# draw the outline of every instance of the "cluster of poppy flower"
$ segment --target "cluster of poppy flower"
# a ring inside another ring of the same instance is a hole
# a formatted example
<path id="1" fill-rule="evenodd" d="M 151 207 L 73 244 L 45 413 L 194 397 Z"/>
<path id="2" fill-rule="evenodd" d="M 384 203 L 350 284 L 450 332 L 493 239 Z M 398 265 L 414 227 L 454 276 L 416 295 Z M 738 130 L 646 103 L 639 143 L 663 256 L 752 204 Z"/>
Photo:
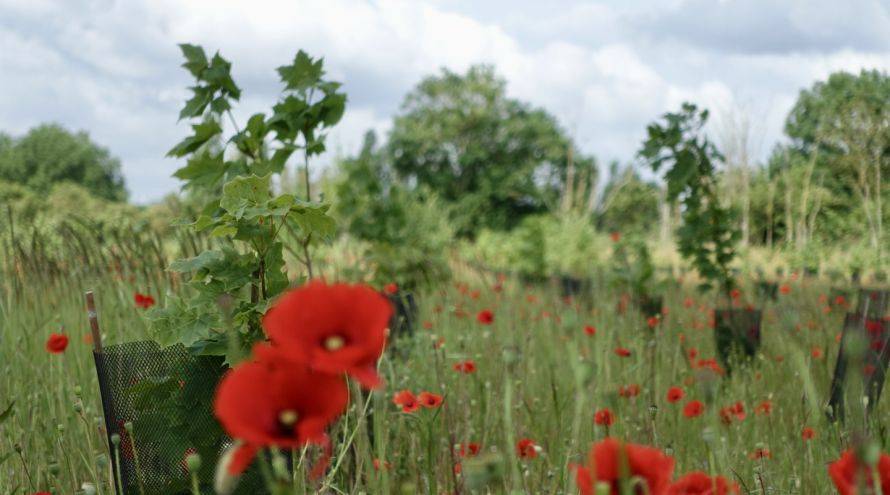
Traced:
<path id="1" fill-rule="evenodd" d="M 394 394 L 393 403 L 401 407 L 403 413 L 413 413 L 422 407 L 430 409 L 438 408 L 443 403 L 443 397 L 437 394 L 425 391 L 416 395 L 408 390 L 403 390 Z"/>
<path id="2" fill-rule="evenodd" d="M 251 360 L 239 365 L 225 375 L 218 387 L 214 403 L 215 414 L 228 434 L 239 442 L 226 467 L 228 474 L 237 476 L 247 468 L 260 448 L 295 448 L 312 444 L 321 446 L 326 452 L 313 470 L 313 477 L 324 473 L 331 444 L 325 430 L 345 411 L 350 399 L 345 376 L 349 376 L 366 388 L 376 388 L 383 384 L 375 368 L 384 348 L 392 309 L 386 298 L 365 285 L 329 284 L 322 281 L 313 281 L 282 296 L 263 318 L 262 324 L 269 341 L 255 346 Z"/>
<path id="3" fill-rule="evenodd" d="M 602 441 L 592 446 L 588 456 L 588 463 L 582 466 L 576 465 L 571 466 L 575 473 L 576 483 L 582 495 L 592 495 L 604 492 L 616 495 L 630 488 L 631 493 L 646 493 L 652 495 L 727 495 L 740 493 L 739 486 L 722 476 L 712 476 L 696 470 L 672 481 L 675 460 L 656 448 L 623 442 L 614 438 L 608 437 Z M 881 486 L 881 493 L 890 493 L 890 456 L 882 454 L 875 465 L 871 467 L 862 462 L 852 450 L 848 450 L 836 461 L 829 465 L 828 473 L 840 495 L 856 495 L 861 480 L 869 487 Z M 758 449 L 752 457 L 760 458 L 771 457 L 768 450 Z M 879 493 L 875 490 L 868 493 Z"/>

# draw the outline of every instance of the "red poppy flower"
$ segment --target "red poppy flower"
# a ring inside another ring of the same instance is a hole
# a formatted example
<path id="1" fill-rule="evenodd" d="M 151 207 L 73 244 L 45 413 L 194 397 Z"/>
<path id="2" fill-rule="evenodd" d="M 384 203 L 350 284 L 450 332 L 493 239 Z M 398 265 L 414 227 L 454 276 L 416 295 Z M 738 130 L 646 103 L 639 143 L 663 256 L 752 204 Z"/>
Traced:
<path id="1" fill-rule="evenodd" d="M 469 374 L 474 373 L 477 369 L 474 360 L 467 360 L 462 362 L 455 364 L 453 368 L 457 371 L 462 373 Z"/>
<path id="2" fill-rule="evenodd" d="M 516 448 L 517 454 L 520 458 L 527 459 L 533 459 L 537 457 L 539 448 L 536 443 L 532 440 L 527 438 L 523 438 L 517 442 Z"/>
<path id="3" fill-rule="evenodd" d="M 821 359 L 823 355 L 823 353 L 820 347 L 816 346 L 814 346 L 811 350 L 811 356 L 815 359 Z"/>
<path id="4" fill-rule="evenodd" d="M 661 319 L 657 316 L 652 316 L 647 319 L 647 326 L 650 328 L 654 328 L 659 324 L 660 320 Z"/>
<path id="5" fill-rule="evenodd" d="M 423 391 L 416 397 L 421 406 L 428 408 L 437 408 L 442 404 L 443 400 L 442 396 L 434 393 Z"/>
<path id="6" fill-rule="evenodd" d="M 829 465 L 828 473 L 840 495 L 855 495 L 860 493 L 857 488 L 860 481 L 864 480 L 869 489 L 866 493 L 870 495 L 877 492 L 873 488 L 876 483 L 872 473 L 873 469 L 867 466 L 858 459 L 852 450 L 847 450 L 842 454 L 841 458 Z M 878 475 L 882 493 L 886 494 L 890 493 L 890 456 L 882 453 L 875 467 Z"/>
<path id="7" fill-rule="evenodd" d="M 373 467 L 375 471 L 379 471 L 382 469 L 387 471 L 391 469 L 392 465 L 389 461 L 383 461 L 379 458 L 375 458 L 372 462 Z"/>
<path id="8" fill-rule="evenodd" d="M 395 283 L 389 283 L 385 285 L 383 290 L 386 294 L 390 295 L 394 295 L 398 293 L 399 289 L 398 285 Z"/>
<path id="9" fill-rule="evenodd" d="M 293 448 L 311 444 L 325 444 L 329 442 L 325 431 L 326 427 L 344 411 L 348 402 L 348 393 L 345 381 L 342 376 L 316 372 L 305 366 L 285 361 L 274 354 L 265 354 L 261 360 L 241 364 L 226 374 L 218 386 L 214 403 L 215 414 L 226 431 L 231 437 L 245 442 L 244 452 L 235 456 L 241 458 L 234 470 L 244 469 L 249 465 L 258 447 L 275 446 L 282 448 Z"/>
<path id="10" fill-rule="evenodd" d="M 631 356 L 631 351 L 625 348 L 621 348 L 619 347 L 614 350 L 615 354 L 620 357 L 627 357 Z"/>
<path id="11" fill-rule="evenodd" d="M 764 400 L 755 408 L 755 413 L 759 415 L 769 415 L 772 410 L 772 402 L 769 400 Z"/>
<path id="12" fill-rule="evenodd" d="M 619 242 L 621 238 L 621 233 L 617 231 L 614 231 L 610 233 L 610 237 L 613 242 Z"/>
<path id="13" fill-rule="evenodd" d="M 412 413 L 416 411 L 421 407 L 416 396 L 410 390 L 402 390 L 394 395 L 393 399 L 393 403 L 402 407 L 402 412 L 407 413 Z"/>
<path id="14" fill-rule="evenodd" d="M 462 457 L 472 457 L 477 455 L 481 449 L 481 446 L 477 443 L 472 442 L 468 443 L 462 443 L 459 448 L 458 454 Z"/>
<path id="15" fill-rule="evenodd" d="M 603 408 L 595 412 L 594 419 L 595 424 L 603 426 L 610 426 L 614 424 L 615 420 L 615 416 L 611 410 L 607 408 Z"/>
<path id="16" fill-rule="evenodd" d="M 695 360 L 698 355 L 698 350 L 695 348 L 690 348 L 688 351 L 688 357 L 690 361 Z"/>
<path id="17" fill-rule="evenodd" d="M 382 385 L 375 366 L 385 346 L 387 328 L 392 312 L 392 308 L 386 298 L 366 285 L 329 284 L 322 281 L 313 281 L 289 292 L 279 299 L 263 318 L 263 325 L 267 334 L 272 341 L 287 357 L 296 362 L 306 364 L 312 369 L 333 374 L 348 373 L 366 387 L 373 388 Z"/>
<path id="18" fill-rule="evenodd" d="M 735 288 L 730 291 L 730 297 L 735 300 L 740 298 L 741 294 L 740 290 L 736 288 Z"/>
<path id="19" fill-rule="evenodd" d="M 694 418 L 699 416 L 703 413 L 704 409 L 704 404 L 698 400 L 694 400 L 687 403 L 684 408 L 683 411 L 684 416 L 688 418 Z"/>
<path id="20" fill-rule="evenodd" d="M 784 284 L 780 286 L 779 290 L 781 294 L 786 295 L 790 293 L 791 292 L 791 288 L 788 284 Z"/>
<path id="21" fill-rule="evenodd" d="M 802 430 L 801 435 L 802 439 L 806 441 L 810 440 L 815 438 L 816 434 L 815 430 L 813 428 L 809 427 L 804 427 Z"/>
<path id="22" fill-rule="evenodd" d="M 693 472 L 685 475 L 671 484 L 665 495 L 727 495 L 739 493 L 739 488 L 737 484 L 728 482 L 723 476 L 719 476 L 711 477 L 703 472 Z"/>
<path id="23" fill-rule="evenodd" d="M 53 354 L 59 354 L 64 352 L 68 346 L 69 340 L 68 336 L 64 334 L 58 333 L 52 333 L 48 338 L 45 344 L 46 351 Z"/>
<path id="24" fill-rule="evenodd" d="M 155 304 L 155 300 L 152 296 L 143 294 L 136 292 L 134 295 L 134 301 L 137 307 L 144 309 L 147 309 L 151 307 Z"/>
<path id="25" fill-rule="evenodd" d="M 670 403 L 675 403 L 683 399 L 685 395 L 684 390 L 680 387 L 674 386 L 669 389 L 667 393 L 666 400 Z"/>
<path id="26" fill-rule="evenodd" d="M 589 336 L 593 336 L 595 335 L 597 331 L 595 327 L 591 325 L 586 325 L 584 328 L 584 332 Z"/>
<path id="27" fill-rule="evenodd" d="M 769 449 L 763 448 L 756 448 L 750 455 L 749 453 L 749 458 L 753 460 L 757 460 L 766 458 L 767 459 L 772 459 L 772 454 Z"/>
<path id="28" fill-rule="evenodd" d="M 633 444 L 625 444 L 613 438 L 607 438 L 593 446 L 589 455 L 588 467 L 576 467 L 576 481 L 582 495 L 594 495 L 595 484 L 602 482 L 609 486 L 611 495 L 618 495 L 625 492 L 621 485 L 622 481 L 632 478 L 636 483 L 645 483 L 645 488 L 637 485 L 635 493 L 646 493 L 652 495 L 667 495 L 674 467 L 674 460 L 657 449 Z"/>
<path id="29" fill-rule="evenodd" d="M 481 311 L 477 315 L 477 321 L 484 325 L 489 325 L 493 323 L 494 319 L 494 313 L 490 310 L 486 309 Z"/>
<path id="30" fill-rule="evenodd" d="M 688 297 L 687 296 L 684 300 L 683 304 L 685 308 L 690 308 L 694 305 L 694 301 L 692 298 Z"/>
<path id="31" fill-rule="evenodd" d="M 635 397 L 640 394 L 641 389 L 640 385 L 636 384 L 631 384 L 626 386 L 620 386 L 618 392 L 621 397 L 627 398 L 631 398 Z"/>

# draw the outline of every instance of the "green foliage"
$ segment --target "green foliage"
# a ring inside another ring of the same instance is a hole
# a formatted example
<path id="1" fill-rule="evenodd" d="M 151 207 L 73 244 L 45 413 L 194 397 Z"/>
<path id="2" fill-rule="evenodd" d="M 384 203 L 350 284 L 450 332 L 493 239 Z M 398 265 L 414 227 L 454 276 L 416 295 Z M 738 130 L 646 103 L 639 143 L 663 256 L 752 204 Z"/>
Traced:
<path id="1" fill-rule="evenodd" d="M 643 181 L 635 170 L 631 166 L 619 171 L 617 164 L 613 164 L 609 176 L 609 182 L 604 186 L 597 222 L 598 228 L 605 232 L 620 232 L 628 235 L 650 233 L 657 224 L 659 216 L 659 189 L 657 185 L 652 183 Z"/>
<path id="2" fill-rule="evenodd" d="M 883 225 L 890 215 L 884 205 L 890 198 L 890 192 L 884 183 L 890 173 L 890 77 L 885 72 L 863 70 L 859 75 L 842 72 L 833 73 L 827 81 L 819 82 L 801 92 L 786 121 L 785 131 L 792 140 L 791 150 L 814 163 L 817 169 L 824 177 L 823 184 L 840 199 L 824 207 L 825 217 L 841 219 L 855 217 L 859 221 L 851 226 L 859 237 L 867 234 L 880 259 L 886 242 Z"/>
<path id="3" fill-rule="evenodd" d="M 389 160 L 399 176 L 429 188 L 454 205 L 452 217 L 457 231 L 463 235 L 473 234 L 481 228 L 508 229 L 518 224 L 525 215 L 543 212 L 556 203 L 565 183 L 569 151 L 573 145 L 551 115 L 506 96 L 505 84 L 489 66 L 474 66 L 463 75 L 444 70 L 441 75 L 426 78 L 405 98 L 401 113 L 394 120 L 387 150 Z M 575 157 L 575 169 L 592 168 L 593 160 Z"/>
<path id="4" fill-rule="evenodd" d="M 622 235 L 619 241 L 615 243 L 612 255 L 611 272 L 610 277 L 614 284 L 621 292 L 635 295 L 635 301 L 645 301 L 651 299 L 651 295 L 659 289 L 661 285 L 655 281 L 655 267 L 649 249 L 642 237 L 630 235 Z"/>
<path id="5" fill-rule="evenodd" d="M 566 213 L 561 215 L 537 215 L 524 218 L 519 226 L 508 232 L 482 230 L 474 241 L 465 243 L 462 252 L 465 257 L 494 270 L 516 273 L 528 279 L 542 279 L 555 275 L 564 275 L 576 277 L 589 277 L 604 260 L 601 255 L 607 250 L 607 241 L 594 228 L 589 216 L 581 213 Z"/>
<path id="6" fill-rule="evenodd" d="M 125 201 L 127 196 L 119 160 L 110 155 L 109 151 L 93 142 L 86 132 L 72 133 L 57 124 L 43 124 L 32 129 L 16 140 L 0 133 L 0 180 L 21 184 L 40 194 L 47 194 L 55 184 L 65 182 L 79 184 L 98 197 L 114 201 Z"/>
<path id="7" fill-rule="evenodd" d="M 334 185 L 337 208 L 335 213 L 346 231 L 355 238 L 364 241 L 363 258 L 371 264 L 373 282 L 379 286 L 395 281 L 400 287 L 412 290 L 435 285 L 450 276 L 447 255 L 453 232 L 448 219 L 448 209 L 436 195 L 424 189 L 410 190 L 398 181 L 386 165 L 382 154 L 376 148 L 376 137 L 369 131 L 359 156 L 341 161 L 339 173 Z"/>
<path id="8" fill-rule="evenodd" d="M 323 63 L 300 51 L 292 64 L 278 68 L 285 90 L 269 117 L 261 113 L 252 115 L 243 129 L 239 129 L 230 112 L 233 103 L 242 93 L 231 77 L 231 64 L 217 53 L 209 60 L 201 46 L 180 45 L 186 61 L 183 65 L 196 79 L 191 98 L 185 104 L 179 117 L 199 120 L 192 127 L 192 133 L 171 149 L 168 155 L 187 158 L 187 163 L 173 175 L 185 181 L 184 188 L 208 200 L 196 216 L 184 219 L 195 232 L 207 235 L 216 240 L 218 248 L 205 250 L 194 257 L 173 262 L 169 270 L 191 275 L 188 295 L 181 297 L 169 296 L 166 307 L 153 309 L 150 314 L 154 336 L 163 345 L 183 344 L 199 354 L 225 354 L 230 363 L 238 360 L 255 340 L 262 338 L 259 322 L 270 301 L 289 285 L 279 233 L 285 229 L 299 241 L 308 276 L 313 276 L 309 246 L 313 241 L 330 239 L 335 229 L 333 219 L 327 215 L 329 204 L 313 202 L 309 190 L 304 201 L 291 194 L 274 194 L 274 177 L 283 171 L 290 155 L 301 149 L 308 174 L 308 158 L 324 150 L 324 130 L 337 123 L 342 117 L 346 96 L 338 92 L 339 84 L 324 80 Z M 223 115 L 235 125 L 235 134 L 224 141 Z M 227 159 L 226 148 L 231 145 L 238 152 Z M 232 334 L 226 333 L 227 325 L 232 327 Z"/>
<path id="9" fill-rule="evenodd" d="M 656 173 L 663 167 L 669 167 L 664 175 L 666 181 L 668 201 L 682 203 L 683 224 L 677 230 L 679 253 L 690 260 L 703 279 L 702 289 L 719 288 L 728 294 L 734 284 L 730 266 L 736 254 L 735 245 L 740 236 L 732 210 L 721 205 L 718 194 L 716 170 L 714 162 L 723 159 L 716 147 L 701 133 L 708 116 L 708 110 L 699 111 L 694 104 L 684 103 L 679 113 L 668 113 L 663 116 L 664 123 L 652 123 L 647 128 L 648 137 L 639 153 Z"/>

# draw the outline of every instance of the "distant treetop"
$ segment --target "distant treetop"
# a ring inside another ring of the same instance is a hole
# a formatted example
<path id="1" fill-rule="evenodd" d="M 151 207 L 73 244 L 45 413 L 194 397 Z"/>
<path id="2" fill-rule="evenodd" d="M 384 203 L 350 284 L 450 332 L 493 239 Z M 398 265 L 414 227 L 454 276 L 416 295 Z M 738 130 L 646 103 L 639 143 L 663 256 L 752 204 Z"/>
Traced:
<path id="1" fill-rule="evenodd" d="M 31 129 L 23 136 L 16 139 L 0 132 L 0 180 L 21 184 L 39 193 L 47 194 L 55 183 L 70 182 L 82 186 L 98 197 L 114 201 L 125 201 L 127 197 L 120 161 L 105 148 L 92 141 L 87 133 L 82 131 L 74 133 L 57 124 L 42 124 Z"/>

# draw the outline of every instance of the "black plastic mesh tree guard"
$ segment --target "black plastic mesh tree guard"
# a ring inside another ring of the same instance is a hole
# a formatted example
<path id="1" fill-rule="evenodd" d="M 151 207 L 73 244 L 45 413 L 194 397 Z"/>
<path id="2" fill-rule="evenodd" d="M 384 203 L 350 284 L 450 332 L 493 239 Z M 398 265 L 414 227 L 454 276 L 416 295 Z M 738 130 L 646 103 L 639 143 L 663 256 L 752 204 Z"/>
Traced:
<path id="1" fill-rule="evenodd" d="M 217 384 L 226 370 L 221 357 L 193 355 L 181 345 L 161 349 L 155 342 L 133 342 L 97 349 L 94 354 L 115 481 L 117 495 L 173 495 L 190 493 L 190 477 L 185 458 L 192 453 L 200 454 L 202 461 L 198 476 L 202 493 L 212 493 L 213 478 L 218 458 L 233 442 L 224 433 L 212 413 L 212 401 Z M 244 473 L 235 494 L 267 493 L 255 469 Z M 114 433 L 121 437 L 116 451 L 111 439 Z M 132 434 L 125 426 L 132 423 Z"/>
<path id="2" fill-rule="evenodd" d="M 732 368 L 732 360 L 733 356 L 749 359 L 754 357 L 761 344 L 761 324 L 762 314 L 760 310 L 737 308 L 731 309 L 721 309 L 715 310 L 715 336 L 717 352 L 721 362 L 729 373 Z"/>
<path id="3" fill-rule="evenodd" d="M 831 383 L 828 416 L 831 421 L 838 419 L 843 421 L 845 417 L 846 389 L 847 376 L 850 368 L 857 364 L 862 368 L 853 372 L 863 380 L 862 387 L 869 400 L 867 410 L 870 413 L 880 400 L 890 358 L 890 324 L 881 319 L 872 319 L 862 314 L 848 313 L 845 318 L 841 342 Z M 847 355 L 846 348 L 852 345 L 852 340 L 859 340 L 863 353 L 858 358 Z"/>

